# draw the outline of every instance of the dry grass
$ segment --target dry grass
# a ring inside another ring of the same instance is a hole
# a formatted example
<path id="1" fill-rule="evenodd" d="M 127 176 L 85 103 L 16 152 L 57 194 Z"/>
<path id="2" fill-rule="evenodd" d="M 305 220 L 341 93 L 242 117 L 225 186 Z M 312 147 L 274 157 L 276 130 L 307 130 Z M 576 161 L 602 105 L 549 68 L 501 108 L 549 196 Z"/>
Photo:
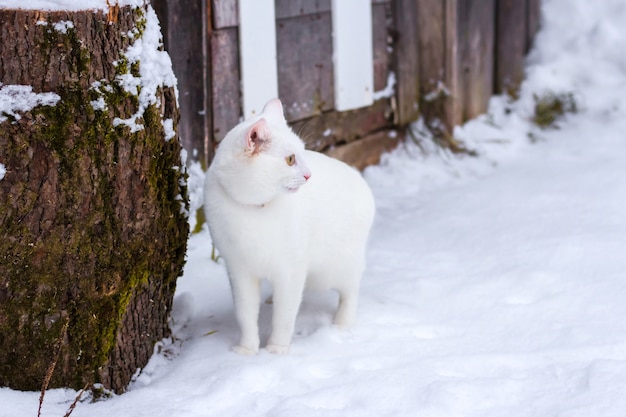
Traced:
<path id="1" fill-rule="evenodd" d="M 543 129 L 550 128 L 558 128 L 557 122 L 567 113 L 578 113 L 578 107 L 573 93 L 560 93 L 558 94 L 549 92 L 540 97 L 535 95 L 535 115 L 533 120 L 536 125 Z"/>

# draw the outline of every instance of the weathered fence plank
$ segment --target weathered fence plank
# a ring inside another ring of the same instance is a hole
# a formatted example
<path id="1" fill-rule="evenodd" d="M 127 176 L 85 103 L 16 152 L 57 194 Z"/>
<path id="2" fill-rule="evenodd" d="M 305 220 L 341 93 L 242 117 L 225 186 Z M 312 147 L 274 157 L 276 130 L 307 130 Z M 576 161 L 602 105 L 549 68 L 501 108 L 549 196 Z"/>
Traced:
<path id="1" fill-rule="evenodd" d="M 341 143 L 347 143 L 363 137 L 370 133 L 386 128 L 390 129 L 394 127 L 392 119 L 392 110 L 389 105 L 389 100 L 377 100 L 372 106 L 344 112 L 328 112 L 318 116 L 296 122 L 292 124 L 294 131 L 299 134 L 305 142 L 308 149 L 320 151 Z"/>
<path id="2" fill-rule="evenodd" d="M 532 46 L 533 40 L 535 35 L 539 29 L 540 25 L 541 0 L 527 0 L 527 10 L 526 33 L 526 41 L 525 52 L 528 52 Z"/>
<path id="3" fill-rule="evenodd" d="M 407 124 L 417 119 L 419 114 L 419 65 L 418 44 L 419 36 L 418 32 L 417 15 L 418 4 L 416 0 L 396 0 L 392 2 L 393 16 L 395 23 L 394 63 L 396 74 L 397 121 L 401 125 Z"/>
<path id="4" fill-rule="evenodd" d="M 197 149 L 199 154 L 204 154 L 204 100 L 203 53 L 203 39 L 202 24 L 198 22 L 198 17 L 202 15 L 202 0 L 194 0 L 176 1 L 168 0 L 168 10 L 170 49 L 175 48 L 179 51 L 172 60 L 173 68 L 179 81 L 179 95 L 180 111 L 187 116 L 180 120 L 179 129 L 180 135 L 183 145 L 186 149 Z"/>
<path id="5" fill-rule="evenodd" d="M 374 91 L 379 91 L 384 89 L 387 84 L 390 67 L 391 58 L 388 49 L 388 24 L 387 26 L 389 8 L 389 4 L 383 3 L 372 5 L 372 15 L 373 59 Z"/>
<path id="6" fill-rule="evenodd" d="M 495 0 L 458 0 L 459 6 L 459 32 L 460 42 L 459 49 L 462 75 L 461 79 L 462 103 L 462 121 L 473 118 L 485 112 L 490 98 L 493 92 L 494 60 L 495 7 Z"/>
<path id="7" fill-rule="evenodd" d="M 527 6 L 526 1 L 514 0 L 496 0 L 496 15 L 496 48 L 495 71 L 495 93 L 506 93 L 514 97 L 517 95 L 517 91 L 523 78 L 523 66 L 527 40 L 526 37 L 526 24 Z"/>
<path id="8" fill-rule="evenodd" d="M 224 28 L 239 26 L 239 19 L 238 4 L 237 0 L 211 0 L 212 5 L 213 27 L 216 30 Z"/>
<path id="9" fill-rule="evenodd" d="M 445 68 L 445 49 L 444 26 L 445 17 L 444 8 L 445 3 L 439 0 L 418 0 L 418 19 L 417 19 L 419 42 L 419 55 L 420 69 L 419 74 L 421 81 L 421 93 L 422 99 L 434 92 L 436 93 L 440 84 L 443 79 Z"/>
<path id="10" fill-rule="evenodd" d="M 442 119 L 445 114 L 444 104 L 446 99 L 447 91 L 444 81 L 446 60 L 445 59 L 446 44 L 445 33 L 445 2 L 438 0 L 418 0 L 418 16 L 419 56 L 420 67 L 419 71 L 420 85 L 420 112 L 431 129 L 440 132 L 446 129 Z"/>
<path id="11" fill-rule="evenodd" d="M 459 37 L 458 14 L 459 0 L 446 0 L 445 15 L 445 58 L 446 64 L 444 78 L 444 82 L 447 90 L 446 93 L 444 107 L 444 123 L 447 133 L 451 135 L 454 126 L 462 123 L 462 106 L 460 88 L 461 90 L 461 66 L 459 54 L 459 45 L 460 41 Z"/>
<path id="12" fill-rule="evenodd" d="M 303 119 L 333 109 L 334 103 L 331 20 L 330 12 L 308 15 L 296 18 L 282 19 L 277 21 L 278 82 L 279 95 L 283 103 L 286 119 L 292 121 Z"/>
<path id="13" fill-rule="evenodd" d="M 212 104 L 211 108 L 213 142 L 220 142 L 234 125 L 238 123 L 241 112 L 240 96 L 238 43 L 238 31 L 236 27 L 232 27 L 212 32 L 210 52 L 211 56 L 211 100 Z"/>
<path id="14" fill-rule="evenodd" d="M 213 157 L 215 148 L 212 138 L 213 127 L 212 122 L 212 89 L 213 85 L 212 74 L 213 63 L 211 53 L 211 40 L 213 36 L 212 14 L 213 12 L 210 1 L 202 0 L 202 29 L 203 39 L 202 46 L 203 66 L 202 70 L 203 74 L 203 108 L 204 110 L 202 114 L 204 121 L 203 147 L 204 153 L 191 156 L 201 162 L 203 167 L 208 167 Z"/>
<path id="15" fill-rule="evenodd" d="M 368 166 L 379 163 L 382 154 L 392 150 L 399 144 L 399 137 L 401 137 L 396 130 L 382 130 L 350 143 L 346 145 L 329 149 L 325 153 L 334 158 L 339 159 L 356 168 L 361 170 Z"/>
<path id="16" fill-rule="evenodd" d="M 277 19 L 294 17 L 311 14 L 315 14 L 325 12 L 330 12 L 331 8 L 331 0 L 276 0 L 276 15 Z"/>
<path id="17" fill-rule="evenodd" d="M 179 124 L 179 134 L 184 147 L 189 150 L 196 150 L 199 155 L 205 154 L 204 143 L 205 133 L 204 100 L 205 95 L 203 70 L 204 66 L 202 18 L 202 0 L 153 0 L 161 22 L 162 32 L 167 40 L 164 44 L 170 54 L 172 65 L 178 81 L 179 101 L 181 117 Z"/>

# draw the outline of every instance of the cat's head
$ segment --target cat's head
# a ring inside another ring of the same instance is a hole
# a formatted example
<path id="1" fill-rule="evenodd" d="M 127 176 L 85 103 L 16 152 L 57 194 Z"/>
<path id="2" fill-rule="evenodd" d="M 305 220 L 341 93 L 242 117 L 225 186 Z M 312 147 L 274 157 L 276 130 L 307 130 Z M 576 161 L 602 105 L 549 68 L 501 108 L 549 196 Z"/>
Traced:
<path id="1" fill-rule="evenodd" d="M 268 203 L 281 194 L 295 193 L 312 176 L 304 158 L 304 143 L 291 129 L 284 118 L 282 105 L 279 99 L 272 99 L 265 106 L 262 113 L 239 124 L 231 130 L 220 144 L 211 167 L 225 191 L 234 199 L 242 204 L 261 205 Z"/>

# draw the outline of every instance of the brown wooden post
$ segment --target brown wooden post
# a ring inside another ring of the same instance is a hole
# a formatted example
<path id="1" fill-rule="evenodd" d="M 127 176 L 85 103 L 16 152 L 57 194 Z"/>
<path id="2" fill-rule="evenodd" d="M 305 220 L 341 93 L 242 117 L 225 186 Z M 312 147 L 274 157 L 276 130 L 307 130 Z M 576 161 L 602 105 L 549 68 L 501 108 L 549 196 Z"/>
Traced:
<path id="1" fill-rule="evenodd" d="M 419 55 L 418 59 L 419 63 L 420 112 L 435 135 L 442 138 L 449 137 L 449 126 L 445 126 L 445 106 L 449 92 L 445 84 L 446 64 L 445 53 L 446 49 L 445 28 L 445 9 L 446 3 L 439 0 L 419 0 L 417 12 L 418 16 Z"/>
<path id="2" fill-rule="evenodd" d="M 209 138 L 209 142 L 211 150 L 222 140 L 231 128 L 239 122 L 241 115 L 239 57 L 238 13 L 236 0 L 210 0 L 212 9 L 211 16 L 212 30 L 209 38 L 211 67 L 210 74 L 211 83 L 209 93 L 211 117 L 211 128 Z"/>
<path id="3" fill-rule="evenodd" d="M 239 73 L 238 34 L 236 26 L 213 31 L 210 41 L 211 48 L 211 99 L 212 133 L 210 137 L 212 148 L 218 143 L 239 120 L 241 113 Z"/>
<path id="4" fill-rule="evenodd" d="M 388 83 L 390 71 L 393 71 L 393 56 L 389 49 L 390 43 L 390 32 L 389 17 L 392 12 L 390 2 L 379 0 L 379 2 L 372 5 L 372 17 L 373 55 L 374 77 L 373 87 L 375 92 L 385 89 Z"/>
<path id="5" fill-rule="evenodd" d="M 279 18 L 276 23 L 279 95 L 283 103 L 286 119 L 291 122 L 316 115 L 334 109 L 331 13 L 327 11 L 300 16 Z M 285 9 L 280 11 L 285 14 Z"/>
<path id="6" fill-rule="evenodd" d="M 540 26 L 541 14 L 541 0 L 527 0 L 526 42 L 525 49 L 526 54 L 532 46 L 534 38 Z"/>
<path id="7" fill-rule="evenodd" d="M 454 126 L 462 123 L 462 98 L 461 87 L 462 79 L 460 58 L 459 51 L 459 29 L 458 14 L 459 0 L 446 0 L 445 19 L 445 37 L 446 41 L 445 58 L 446 62 L 444 78 L 448 93 L 445 105 L 445 117 L 444 122 L 447 127 L 448 131 L 452 133 Z"/>
<path id="8" fill-rule="evenodd" d="M 419 80 L 419 48 L 418 11 L 418 0 L 393 0 L 392 4 L 396 30 L 394 49 L 395 67 L 397 83 L 396 88 L 397 112 L 397 121 L 401 126 L 417 120 L 419 114 L 419 99 L 420 95 Z"/>
<path id="9" fill-rule="evenodd" d="M 495 75 L 495 93 L 506 93 L 514 97 L 517 96 L 517 91 L 523 78 L 524 66 L 524 57 L 527 46 L 526 24 L 527 10 L 527 0 L 496 0 L 497 11 Z"/>
<path id="10" fill-rule="evenodd" d="M 211 50 L 211 41 L 213 34 L 213 15 L 212 2 L 208 0 L 202 0 L 203 32 L 203 82 L 203 92 L 204 124 L 204 155 L 201 161 L 205 169 L 207 169 L 214 156 L 214 149 L 212 137 L 213 124 L 212 101 L 212 88 L 213 84 L 212 73 L 213 64 Z"/>
<path id="11" fill-rule="evenodd" d="M 483 113 L 487 110 L 489 100 L 493 93 L 494 77 L 494 47 L 495 25 L 495 0 L 458 0 L 458 25 L 460 68 L 461 74 L 460 83 L 462 114 L 462 122 L 471 119 Z"/>
<path id="12" fill-rule="evenodd" d="M 165 45 L 171 57 L 174 71 L 178 81 L 178 85 L 180 112 L 180 135 L 183 145 L 190 153 L 190 158 L 198 160 L 206 160 L 208 153 L 205 148 L 206 124 L 211 119 L 206 115 L 205 104 L 205 73 L 204 20 L 206 10 L 203 5 L 205 0 L 151 0 L 155 5 L 160 18 L 165 40 Z"/>

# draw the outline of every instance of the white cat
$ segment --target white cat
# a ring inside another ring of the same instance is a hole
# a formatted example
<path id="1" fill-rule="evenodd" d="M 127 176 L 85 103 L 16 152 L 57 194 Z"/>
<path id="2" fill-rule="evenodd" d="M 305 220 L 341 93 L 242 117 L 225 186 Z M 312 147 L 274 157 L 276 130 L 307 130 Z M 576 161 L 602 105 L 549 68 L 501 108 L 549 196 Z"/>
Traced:
<path id="1" fill-rule="evenodd" d="M 260 344 L 258 326 L 260 302 L 260 281 L 267 278 L 273 286 L 273 309 L 272 330 L 266 349 L 273 353 L 286 353 L 290 345 L 297 314 L 305 287 L 320 289 L 336 289 L 341 299 L 333 322 L 340 327 L 349 326 L 355 319 L 360 280 L 365 266 L 365 249 L 375 210 L 374 200 L 369 187 L 358 172 L 344 163 L 316 152 L 305 150 L 303 142 L 287 125 L 280 100 L 274 99 L 266 104 L 262 113 L 235 126 L 221 142 L 206 176 L 205 189 L 205 212 L 213 242 L 226 263 L 241 335 L 239 345 L 232 349 L 241 354 L 257 354 Z"/>

